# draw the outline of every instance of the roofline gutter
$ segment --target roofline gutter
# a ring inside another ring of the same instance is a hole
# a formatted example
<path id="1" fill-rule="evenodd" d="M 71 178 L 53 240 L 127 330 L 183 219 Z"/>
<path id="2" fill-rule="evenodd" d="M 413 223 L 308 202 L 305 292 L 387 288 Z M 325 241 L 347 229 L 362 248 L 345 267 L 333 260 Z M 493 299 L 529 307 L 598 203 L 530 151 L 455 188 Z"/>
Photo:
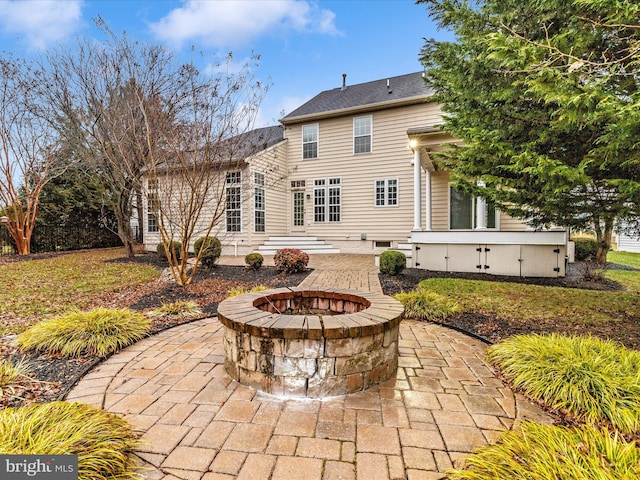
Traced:
<path id="1" fill-rule="evenodd" d="M 318 120 L 358 113 L 380 110 L 393 107 L 398 107 L 412 105 L 422 103 L 427 103 L 434 94 L 428 94 L 392 100 L 346 108 L 316 113 L 301 115 L 293 117 L 284 117 L 279 120 L 282 125 L 289 125 L 299 123 L 311 120 Z"/>

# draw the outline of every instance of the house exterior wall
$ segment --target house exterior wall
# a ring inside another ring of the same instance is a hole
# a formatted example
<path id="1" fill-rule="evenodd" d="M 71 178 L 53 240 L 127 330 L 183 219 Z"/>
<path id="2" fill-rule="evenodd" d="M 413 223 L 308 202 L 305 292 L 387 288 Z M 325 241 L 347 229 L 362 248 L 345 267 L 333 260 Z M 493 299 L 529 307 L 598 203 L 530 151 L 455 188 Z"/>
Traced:
<path id="1" fill-rule="evenodd" d="M 640 237 L 635 238 L 621 233 L 618 237 L 618 251 L 623 251 L 627 252 L 640 253 Z"/>
<path id="2" fill-rule="evenodd" d="M 440 110 L 436 104 L 422 103 L 366 113 L 361 113 L 312 122 L 318 124 L 318 158 L 302 160 L 302 128 L 307 122 L 287 125 L 285 132 L 288 142 L 288 168 L 291 173 L 289 181 L 305 180 L 305 225 L 297 233 L 320 237 L 347 252 L 369 253 L 382 249 L 374 247 L 376 241 L 391 241 L 394 246 L 400 242 L 406 242 L 413 224 L 413 154 L 408 147 L 407 130 L 416 125 L 434 125 L 440 121 Z M 314 222 L 314 179 L 341 178 L 341 220 L 337 222 Z M 372 116 L 372 147 L 370 153 L 354 154 L 353 125 L 354 117 Z M 396 206 L 375 206 L 375 181 L 391 179 L 398 181 L 398 201 Z M 291 228 L 292 202 L 290 193 L 288 197 L 289 231 L 294 234 Z M 361 240 L 363 234 L 367 240 Z"/>
<path id="3" fill-rule="evenodd" d="M 213 174 L 214 184 L 210 190 L 193 234 L 189 250 L 193 252 L 193 243 L 205 234 L 213 217 L 219 217 L 209 235 L 217 237 L 222 243 L 224 255 L 243 255 L 252 251 L 270 235 L 286 234 L 286 206 L 283 202 L 286 188 L 286 142 L 281 142 L 253 157 L 240 167 L 221 171 Z M 226 199 L 224 191 L 227 173 L 231 171 L 241 171 L 241 232 L 227 232 L 225 207 Z M 255 173 L 262 173 L 264 177 L 265 205 L 265 232 L 255 232 L 254 202 L 255 198 Z M 177 192 L 172 199 L 168 196 L 170 191 L 178 192 L 180 180 L 175 177 L 170 182 L 159 179 L 158 191 L 165 205 L 171 204 L 172 219 L 179 223 L 180 211 Z M 149 227 L 147 194 L 143 202 L 145 215 L 144 222 L 145 231 L 144 240 L 145 250 L 156 251 L 157 244 L 161 242 L 160 232 L 150 232 Z M 174 239 L 179 241 L 179 231 L 175 228 Z M 148 192 L 148 179 L 145 183 Z"/>

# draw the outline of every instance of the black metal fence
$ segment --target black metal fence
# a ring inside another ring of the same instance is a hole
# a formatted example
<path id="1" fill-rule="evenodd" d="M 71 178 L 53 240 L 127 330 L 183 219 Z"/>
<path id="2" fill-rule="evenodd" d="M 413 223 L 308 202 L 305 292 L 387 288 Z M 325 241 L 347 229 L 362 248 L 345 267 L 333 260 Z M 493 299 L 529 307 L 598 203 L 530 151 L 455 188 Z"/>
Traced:
<path id="1" fill-rule="evenodd" d="M 123 245 L 118 236 L 107 228 L 95 225 L 75 226 L 71 227 L 61 226 L 37 225 L 33 233 L 31 241 L 31 253 L 38 253 L 75 250 L 95 248 L 107 248 Z M 0 255 L 9 255 L 17 253 L 13 239 L 5 226 L 0 225 Z"/>

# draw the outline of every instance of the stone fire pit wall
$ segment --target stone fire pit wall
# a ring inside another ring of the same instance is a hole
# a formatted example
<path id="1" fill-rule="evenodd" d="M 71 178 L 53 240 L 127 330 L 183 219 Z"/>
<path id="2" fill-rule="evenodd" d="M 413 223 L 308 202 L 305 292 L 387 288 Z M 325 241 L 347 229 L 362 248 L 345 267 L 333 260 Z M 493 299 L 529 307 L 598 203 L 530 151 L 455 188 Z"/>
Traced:
<path id="1" fill-rule="evenodd" d="M 218 307 L 218 318 L 224 326 L 225 369 L 231 377 L 240 383 L 271 394 L 315 398 L 347 394 L 367 389 L 393 377 L 398 366 L 398 338 L 399 324 L 405 307 L 393 298 L 379 294 L 342 290 L 284 288 L 247 294 L 223 300 Z"/>

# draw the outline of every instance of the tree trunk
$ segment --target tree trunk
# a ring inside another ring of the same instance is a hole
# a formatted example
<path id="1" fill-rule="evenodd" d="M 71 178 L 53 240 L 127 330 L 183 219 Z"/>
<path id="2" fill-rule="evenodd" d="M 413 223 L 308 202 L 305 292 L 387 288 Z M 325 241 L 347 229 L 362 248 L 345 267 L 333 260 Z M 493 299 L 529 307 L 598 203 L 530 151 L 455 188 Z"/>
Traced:
<path id="1" fill-rule="evenodd" d="M 130 218 L 125 215 L 121 212 L 119 208 L 116 208 L 114 212 L 117 220 L 117 233 L 125 248 L 127 257 L 131 258 L 135 256 L 134 242 L 133 235 L 130 223 Z"/>
<path id="2" fill-rule="evenodd" d="M 125 248 L 127 257 L 131 258 L 135 256 L 135 240 L 133 236 L 133 231 L 131 227 L 131 213 L 132 209 L 131 200 L 131 194 L 124 191 L 119 193 L 118 201 L 114 206 L 114 213 L 116 217 L 118 234 Z"/>
<path id="3" fill-rule="evenodd" d="M 138 234 L 138 238 L 135 240 L 144 245 L 144 217 L 143 198 L 142 193 L 138 187 L 136 194 L 136 206 L 137 212 Z"/>
<path id="4" fill-rule="evenodd" d="M 604 265 L 607 261 L 607 255 L 612 243 L 613 225 L 613 221 L 605 220 L 604 232 L 600 229 L 597 230 L 598 235 L 597 242 L 598 246 L 596 256 L 596 263 Z"/>

